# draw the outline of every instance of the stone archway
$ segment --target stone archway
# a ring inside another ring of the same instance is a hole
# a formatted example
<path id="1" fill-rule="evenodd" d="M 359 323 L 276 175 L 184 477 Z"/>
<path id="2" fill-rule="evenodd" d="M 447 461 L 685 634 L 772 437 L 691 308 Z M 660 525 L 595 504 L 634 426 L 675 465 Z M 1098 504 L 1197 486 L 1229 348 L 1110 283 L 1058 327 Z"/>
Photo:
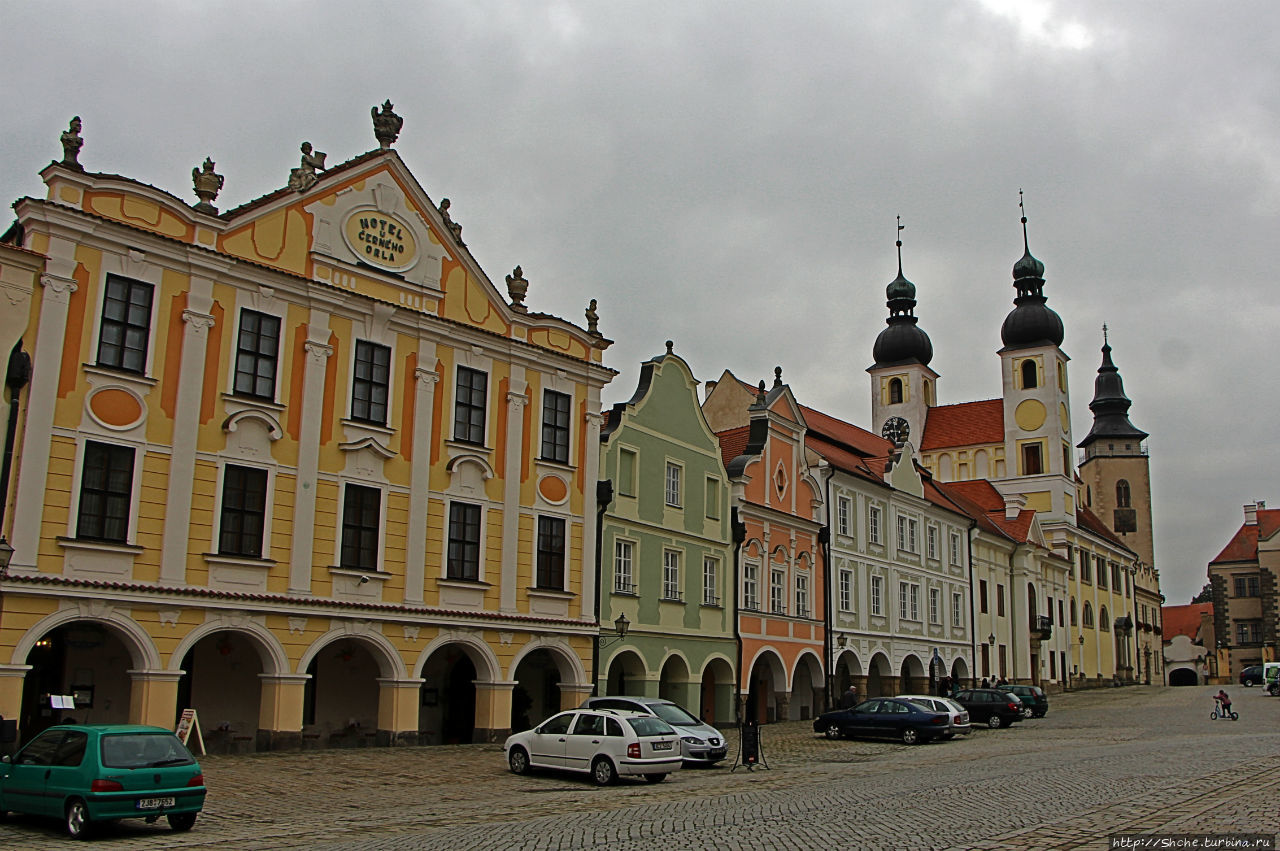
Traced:
<path id="1" fill-rule="evenodd" d="M 892 669 L 888 659 L 882 652 L 876 652 L 869 663 L 868 669 L 865 698 L 888 696 L 898 692 L 896 680 L 892 673 Z"/>
<path id="2" fill-rule="evenodd" d="M 747 694 L 742 716 L 744 720 L 754 720 L 761 724 L 778 720 L 787 701 L 786 682 L 786 674 L 781 659 L 773 649 L 765 649 L 758 654 L 750 669 L 750 673 L 747 682 Z"/>
<path id="3" fill-rule="evenodd" d="M 138 651 L 132 636 L 109 621 L 73 619 L 35 634 L 21 662 L 31 666 L 24 679 L 19 725 L 22 740 L 28 740 L 49 726 L 71 719 L 80 723 L 138 723 L 146 707 L 133 705 L 133 677 Z M 75 704 L 73 709 L 54 709 L 51 695 L 72 695 Z"/>
<path id="4" fill-rule="evenodd" d="M 907 654 L 901 663 L 899 676 L 898 693 L 921 694 L 927 693 L 929 689 L 929 681 L 924 664 L 916 654 Z"/>
<path id="5" fill-rule="evenodd" d="M 257 636 L 232 629 L 222 629 L 206 633 L 188 645 L 181 658 L 182 675 L 179 679 L 175 717 L 188 708 L 196 710 L 207 750 L 216 753 L 240 753 L 256 749 L 257 731 L 262 712 L 262 674 L 275 671 L 264 671 L 264 652 L 259 646 Z"/>
<path id="6" fill-rule="evenodd" d="M 730 661 L 722 657 L 714 657 L 706 663 L 701 676 L 700 699 L 697 711 L 698 717 L 705 722 L 712 725 L 732 723 L 734 717 L 733 696 L 733 670 Z"/>
<path id="7" fill-rule="evenodd" d="M 1170 687 L 1195 686 L 1200 684 L 1200 679 L 1198 674 L 1193 668 L 1185 667 L 1180 667 L 1168 670 L 1168 682 Z"/>
<path id="8" fill-rule="evenodd" d="M 642 659 L 636 651 L 629 649 L 619 650 L 610 660 L 606 669 L 605 685 L 602 694 L 616 696 L 643 696 L 643 685 L 646 680 L 646 668 Z"/>
<path id="9" fill-rule="evenodd" d="M 789 704 L 788 720 L 808 720 L 815 717 L 822 712 L 825 702 L 824 674 L 818 657 L 813 652 L 804 652 L 798 658 L 792 674 Z"/>
<path id="10" fill-rule="evenodd" d="M 659 697 L 673 702 L 687 708 L 691 705 L 690 696 L 690 671 L 687 662 L 680 654 L 672 653 L 664 662 L 661 669 L 659 680 Z"/>

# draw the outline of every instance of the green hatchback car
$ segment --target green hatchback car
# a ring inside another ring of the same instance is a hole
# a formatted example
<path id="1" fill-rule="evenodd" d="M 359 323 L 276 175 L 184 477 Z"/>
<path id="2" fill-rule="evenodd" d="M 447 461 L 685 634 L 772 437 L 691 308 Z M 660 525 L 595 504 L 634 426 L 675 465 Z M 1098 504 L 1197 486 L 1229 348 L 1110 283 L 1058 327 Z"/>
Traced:
<path id="1" fill-rule="evenodd" d="M 144 818 L 151 823 L 164 815 L 173 831 L 190 830 L 205 802 L 206 790 L 200 765 L 173 732 L 163 728 L 137 725 L 58 725 L 43 731 L 13 756 L 0 758 L 0 819 L 9 811 L 64 819 L 68 835 L 77 839 L 88 838 L 95 823 L 124 818 Z"/>

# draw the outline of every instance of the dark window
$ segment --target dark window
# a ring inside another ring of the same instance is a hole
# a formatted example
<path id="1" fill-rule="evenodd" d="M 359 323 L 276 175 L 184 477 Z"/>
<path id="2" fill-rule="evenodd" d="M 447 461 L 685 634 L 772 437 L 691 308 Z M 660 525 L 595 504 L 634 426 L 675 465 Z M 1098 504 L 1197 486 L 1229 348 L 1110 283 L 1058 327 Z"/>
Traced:
<path id="1" fill-rule="evenodd" d="M 1005 601 L 1004 586 L 1001 584 L 997 584 L 996 589 L 996 596 L 997 616 L 1001 617 L 1005 616 Z"/>
<path id="2" fill-rule="evenodd" d="M 1022 385 L 1024 389 L 1032 389 L 1038 387 L 1038 372 L 1037 363 L 1032 359 L 1027 359 L 1022 361 L 1021 366 Z"/>
<path id="3" fill-rule="evenodd" d="M 1078 623 L 1077 618 L 1076 602 L 1073 598 L 1070 602 L 1070 624 L 1075 627 Z"/>
<path id="4" fill-rule="evenodd" d="M 378 569 L 378 536 L 380 524 L 381 493 L 377 488 L 348 484 L 345 489 L 341 555 L 340 566 L 347 569 L 374 571 Z"/>
<path id="5" fill-rule="evenodd" d="M 86 444 L 81 484 L 77 532 L 78 538 L 125 543 L 128 533 L 135 450 L 124 446 L 104 444 L 90 441 Z"/>
<path id="6" fill-rule="evenodd" d="M 542 438 L 542 459 L 564 463 L 569 462 L 570 412 L 570 395 L 549 390 L 544 392 L 543 401 Z"/>
<path id="7" fill-rule="evenodd" d="M 1035 475 L 1043 472 L 1042 462 L 1041 447 L 1039 443 L 1023 444 L 1022 450 L 1023 468 L 1023 475 Z"/>
<path id="8" fill-rule="evenodd" d="M 68 731 L 65 737 L 58 747 L 54 759 L 53 764 L 58 766 L 77 767 L 82 763 L 85 754 L 87 742 L 87 734 L 79 731 Z"/>
<path id="9" fill-rule="evenodd" d="M 1128 508 L 1131 504 L 1131 496 L 1129 483 L 1126 480 L 1122 479 L 1116 483 L 1116 506 L 1122 508 Z"/>
<path id="10" fill-rule="evenodd" d="M 455 419 L 454 440 L 480 445 L 484 445 L 487 386 L 487 373 L 465 367 L 458 367 L 455 404 Z"/>
<path id="11" fill-rule="evenodd" d="M 556 517 L 539 517 L 538 526 L 536 587 L 549 589 L 564 590 L 565 534 L 565 519 Z"/>
<path id="12" fill-rule="evenodd" d="M 15 761 L 18 765 L 52 765 L 58 745 L 62 740 L 65 731 L 58 730 L 44 733 L 28 744 L 21 752 Z"/>
<path id="13" fill-rule="evenodd" d="M 352 395 L 352 419 L 382 425 L 386 425 L 389 382 L 390 347 L 363 341 L 356 342 Z"/>
<path id="14" fill-rule="evenodd" d="M 258 558 L 262 556 L 265 521 L 265 511 L 267 480 L 267 471 L 227 464 L 225 473 L 222 503 L 219 554 Z"/>
<path id="15" fill-rule="evenodd" d="M 903 389 L 902 380 L 895 378 L 889 382 L 889 400 L 891 404 L 897 404 L 903 402 Z"/>
<path id="16" fill-rule="evenodd" d="M 280 318 L 248 310 L 242 312 L 237 344 L 236 368 L 234 390 L 235 394 L 270 400 L 274 400 L 278 357 Z"/>
<path id="17" fill-rule="evenodd" d="M 1234 577 L 1234 588 L 1236 597 L 1255 597 L 1260 596 L 1260 578 L 1257 574 L 1248 576 L 1238 576 Z"/>
<path id="18" fill-rule="evenodd" d="M 451 579 L 479 580 L 479 559 L 481 524 L 481 506 L 462 503 L 451 503 L 450 510 L 447 575 Z"/>
<path id="19" fill-rule="evenodd" d="M 980 592 L 979 596 L 981 613 L 988 613 L 988 584 L 987 580 L 980 580 Z"/>
<path id="20" fill-rule="evenodd" d="M 567 733 L 570 725 L 575 716 L 572 712 L 550 718 L 539 730 L 540 733 L 550 735 L 558 735 Z"/>
<path id="21" fill-rule="evenodd" d="M 100 331 L 97 360 L 99 366 L 112 367 L 140 374 L 145 372 L 153 295 L 153 285 L 109 274 L 107 279 Z"/>

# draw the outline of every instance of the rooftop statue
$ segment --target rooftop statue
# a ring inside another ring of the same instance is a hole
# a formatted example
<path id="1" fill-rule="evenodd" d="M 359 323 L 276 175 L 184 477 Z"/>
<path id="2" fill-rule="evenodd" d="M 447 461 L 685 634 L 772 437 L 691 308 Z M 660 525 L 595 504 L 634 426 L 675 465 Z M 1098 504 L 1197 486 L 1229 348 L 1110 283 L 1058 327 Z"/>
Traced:
<path id="1" fill-rule="evenodd" d="M 214 172 L 215 163 L 207 156 L 201 168 L 193 168 L 192 173 L 194 192 L 200 200 L 193 208 L 198 211 L 217 216 L 218 210 L 211 202 L 216 198 L 224 183 L 224 176 Z"/>
<path id="2" fill-rule="evenodd" d="M 521 313 L 528 313 L 527 307 L 523 303 L 527 292 L 529 283 L 523 276 L 521 266 L 516 266 L 511 274 L 506 276 L 506 280 L 512 309 Z"/>
<path id="3" fill-rule="evenodd" d="M 447 227 L 449 228 L 457 242 L 461 245 L 465 245 L 461 237 L 462 228 L 461 224 L 455 223 L 452 219 L 449 211 L 451 203 L 448 198 L 443 198 L 439 204 L 438 211 Z"/>
<path id="4" fill-rule="evenodd" d="M 597 300 L 593 298 L 590 301 L 585 313 L 588 325 L 588 333 L 594 336 L 602 336 L 598 329 L 599 316 L 597 312 Z M 670 345 L 667 350 L 670 352 Z"/>
<path id="5" fill-rule="evenodd" d="M 322 152 L 313 152 L 313 148 L 310 142 L 302 142 L 300 149 L 302 154 L 300 167 L 291 170 L 288 187 L 298 191 L 305 191 L 317 182 L 316 170 L 325 171 L 325 159 L 327 155 Z"/>
<path id="6" fill-rule="evenodd" d="M 78 162 L 78 155 L 85 141 L 79 136 L 82 125 L 80 116 L 75 116 L 70 122 L 68 130 L 62 133 L 60 139 L 63 148 L 64 154 L 61 164 L 65 167 L 80 171 L 84 169 Z"/>
<path id="7" fill-rule="evenodd" d="M 371 114 L 373 122 L 375 136 L 382 150 L 390 150 L 391 144 L 396 141 L 403 124 L 403 118 L 393 112 L 393 106 L 389 99 L 383 103 L 380 113 L 375 105 L 371 110 Z"/>

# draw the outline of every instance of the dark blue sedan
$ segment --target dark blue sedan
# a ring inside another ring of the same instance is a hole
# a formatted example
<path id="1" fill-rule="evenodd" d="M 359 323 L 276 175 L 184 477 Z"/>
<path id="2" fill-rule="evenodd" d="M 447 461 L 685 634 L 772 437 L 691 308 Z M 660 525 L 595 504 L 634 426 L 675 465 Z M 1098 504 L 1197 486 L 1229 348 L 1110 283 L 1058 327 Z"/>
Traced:
<path id="1" fill-rule="evenodd" d="M 886 737 L 900 739 L 903 743 L 911 745 L 943 737 L 947 731 L 949 719 L 947 714 L 929 711 L 907 700 L 888 698 L 873 698 L 848 709 L 833 710 L 816 718 L 813 725 L 815 731 L 833 739 L 845 737 Z"/>

